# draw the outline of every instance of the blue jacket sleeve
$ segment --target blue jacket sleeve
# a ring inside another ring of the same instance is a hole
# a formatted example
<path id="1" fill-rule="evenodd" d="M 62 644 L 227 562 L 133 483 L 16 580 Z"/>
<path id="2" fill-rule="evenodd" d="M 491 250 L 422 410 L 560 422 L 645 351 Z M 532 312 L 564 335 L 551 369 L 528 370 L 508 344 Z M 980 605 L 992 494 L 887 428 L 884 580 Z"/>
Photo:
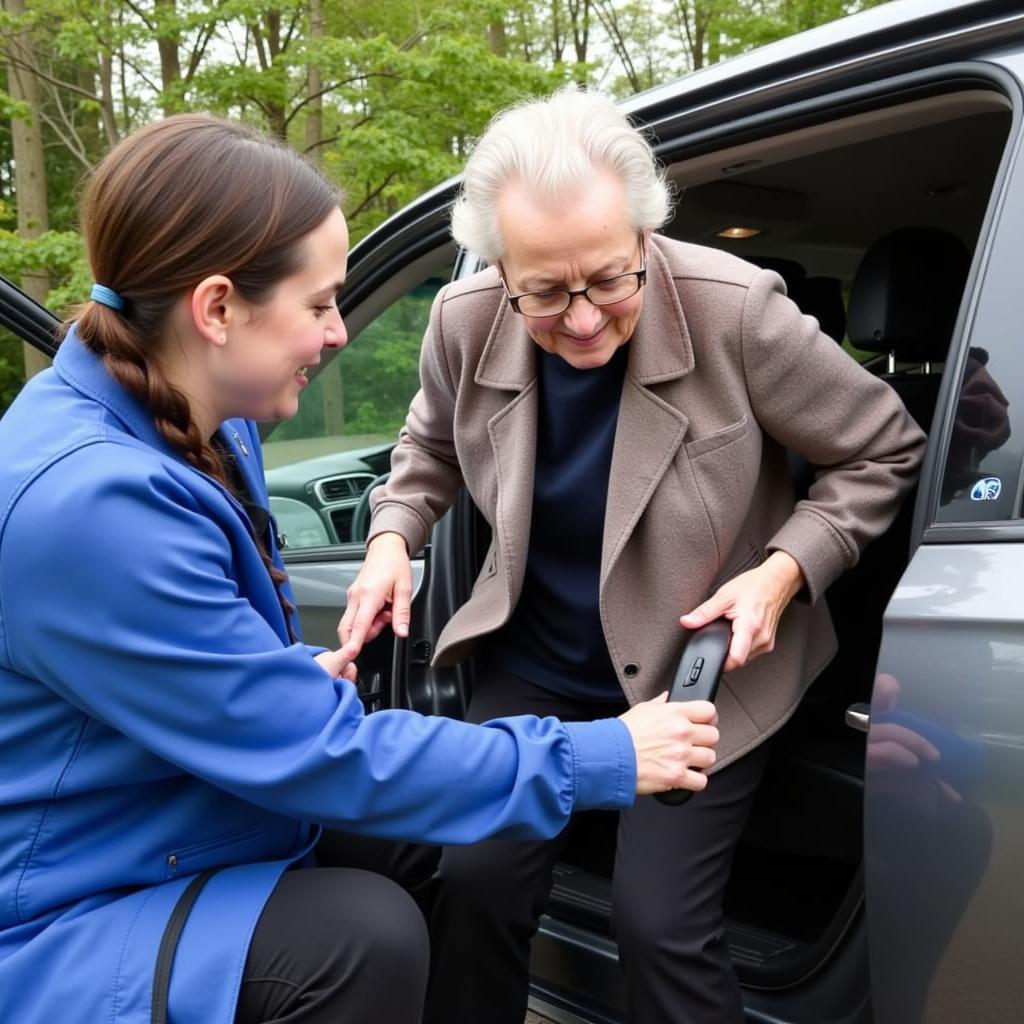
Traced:
<path id="1" fill-rule="evenodd" d="M 636 768 L 628 730 L 616 719 L 564 726 L 555 719 L 511 718 L 478 726 L 396 710 L 366 716 L 352 684 L 328 678 L 303 644 L 285 645 L 245 595 L 237 573 L 238 541 L 210 516 L 191 487 L 164 469 L 130 467 L 112 480 L 109 446 L 95 446 L 60 462 L 61 488 L 29 487 L 9 517 L 0 564 L 0 594 L 7 659 L 16 672 L 38 679 L 69 701 L 162 758 L 242 799 L 294 817 L 364 834 L 445 843 L 473 842 L 486 836 L 545 837 L 558 833 L 574 808 L 628 806 L 633 800 Z"/>

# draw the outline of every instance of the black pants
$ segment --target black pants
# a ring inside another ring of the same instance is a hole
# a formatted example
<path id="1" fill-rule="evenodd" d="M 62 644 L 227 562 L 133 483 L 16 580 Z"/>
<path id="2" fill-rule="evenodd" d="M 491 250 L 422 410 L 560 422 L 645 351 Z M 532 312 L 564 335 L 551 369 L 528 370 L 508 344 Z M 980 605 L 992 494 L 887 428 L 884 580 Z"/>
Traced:
<path id="1" fill-rule="evenodd" d="M 737 1024 L 743 1020 L 739 988 L 723 933 L 722 901 L 735 847 L 750 810 L 767 756 L 764 745 L 714 776 L 706 790 L 681 807 L 666 807 L 645 796 L 620 815 L 613 883 L 613 926 L 626 979 L 632 1024 Z M 564 843 L 564 836 L 548 842 L 488 841 L 468 847 L 444 848 L 431 929 L 432 965 L 425 1022 L 435 1024 L 523 1024 L 528 996 L 529 944 L 546 905 L 554 867 Z M 551 714 L 569 722 L 619 714 L 624 707 L 567 700 L 507 674 L 489 674 L 473 695 L 467 718 L 475 723 L 516 713 Z"/>
<path id="2" fill-rule="evenodd" d="M 523 1024 L 527 1000 L 529 944 L 545 904 L 564 835 L 548 842 L 489 841 L 466 847 L 438 848 L 360 838 L 328 831 L 316 849 L 321 868 L 286 872 L 265 906 L 249 949 L 235 1024 L 319 1024 L 381 1020 L 393 1024 L 420 1021 L 428 955 L 422 913 L 431 917 L 431 978 L 425 1018 L 431 1024 Z M 613 886 L 614 924 L 626 977 L 633 1024 L 732 1024 L 743 1020 L 738 987 L 722 934 L 722 897 L 736 841 L 746 819 L 764 765 L 764 746 L 716 775 L 704 792 L 682 807 L 667 808 L 647 796 L 621 814 Z M 479 722 L 516 713 L 555 715 L 569 722 L 619 714 L 625 707 L 569 701 L 511 676 L 493 673 L 476 689 L 467 718 Z M 440 885 L 433 877 L 440 854 Z"/>
<path id="3" fill-rule="evenodd" d="M 414 900 L 434 869 L 429 849 L 327 834 L 318 848 L 319 862 L 352 865 L 294 870 L 284 873 L 264 908 L 250 945 L 236 1012 L 235 1024 L 358 1024 L 379 1021 L 391 1024 L 420 1024 L 429 960 L 427 931 L 422 912 Z M 399 878 L 408 886 L 409 893 L 393 880 Z"/>

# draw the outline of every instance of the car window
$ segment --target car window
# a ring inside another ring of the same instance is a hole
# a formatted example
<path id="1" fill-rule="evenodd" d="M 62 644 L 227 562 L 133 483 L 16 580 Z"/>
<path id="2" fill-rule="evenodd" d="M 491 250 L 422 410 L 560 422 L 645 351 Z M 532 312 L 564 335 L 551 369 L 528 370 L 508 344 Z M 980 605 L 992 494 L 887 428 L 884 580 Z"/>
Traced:
<path id="1" fill-rule="evenodd" d="M 264 442 L 266 477 L 272 507 L 286 554 L 302 549 L 359 544 L 363 538 L 353 534 L 353 521 L 364 493 L 379 476 L 389 470 L 391 452 L 411 400 L 419 386 L 418 360 L 433 298 L 450 277 L 450 262 L 425 279 L 419 279 L 354 332 L 350 324 L 350 344 L 322 370 L 301 394 L 298 415 L 276 427 Z"/>
<path id="2" fill-rule="evenodd" d="M 1024 316 L 1024 294 L 1020 286 L 1019 239 L 1024 223 L 1024 166 L 1019 155 L 1011 175 L 980 284 L 976 311 L 969 328 L 969 346 L 961 367 L 950 414 L 952 421 L 944 462 L 936 519 L 938 523 L 995 523 L 1024 518 L 1021 502 L 1021 467 L 1024 460 L 1024 362 L 1021 355 L 1020 325 Z"/>
<path id="3" fill-rule="evenodd" d="M 1024 422 L 1013 428 L 1024 398 L 1011 370 L 1018 366 L 1020 310 L 1005 311 L 1022 300 L 1018 282 L 1006 281 L 1007 297 L 990 310 L 979 308 L 980 321 L 969 330 L 970 355 L 964 358 L 955 329 L 961 307 L 968 310 L 973 292 L 966 287 L 976 247 L 985 244 L 984 219 L 998 204 L 1000 173 L 1013 120 L 1011 103 L 996 89 L 956 88 L 778 134 L 767 141 L 745 141 L 724 152 L 686 154 L 668 170 L 682 197 L 669 233 L 682 240 L 714 245 L 778 273 L 791 299 L 866 368 L 892 387 L 937 449 L 945 440 L 939 398 L 947 365 L 960 376 L 960 390 L 937 518 L 939 522 L 1002 519 L 1020 515 L 1017 482 Z M 795 484 L 802 495 L 813 481 L 813 466 L 791 456 Z M 985 277 L 1019 265 L 1016 255 L 993 261 L 982 256 L 977 263 L 990 268 Z M 1015 246 L 1024 217 L 1006 232 L 1008 205 L 1000 218 L 999 235 Z"/>

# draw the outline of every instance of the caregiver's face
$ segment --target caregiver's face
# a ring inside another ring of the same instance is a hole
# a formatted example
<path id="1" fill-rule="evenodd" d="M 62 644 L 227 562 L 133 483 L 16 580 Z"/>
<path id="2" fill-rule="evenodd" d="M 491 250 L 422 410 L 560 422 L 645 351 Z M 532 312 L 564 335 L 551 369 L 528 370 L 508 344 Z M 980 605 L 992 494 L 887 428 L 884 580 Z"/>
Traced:
<path id="1" fill-rule="evenodd" d="M 512 296 L 560 289 L 575 290 L 591 286 L 620 274 L 640 270 L 643 258 L 641 236 L 630 224 L 623 186 L 611 173 L 600 173 L 588 184 L 555 200 L 534 195 L 516 182 L 506 187 L 498 202 L 498 220 L 506 254 L 500 263 L 508 291 Z M 575 296 L 563 313 L 547 316 L 523 316 L 528 335 L 543 349 L 559 356 L 575 367 L 585 369 L 604 365 L 632 335 L 643 305 L 644 288 L 633 295 L 608 305 L 593 305 L 585 295 Z"/>

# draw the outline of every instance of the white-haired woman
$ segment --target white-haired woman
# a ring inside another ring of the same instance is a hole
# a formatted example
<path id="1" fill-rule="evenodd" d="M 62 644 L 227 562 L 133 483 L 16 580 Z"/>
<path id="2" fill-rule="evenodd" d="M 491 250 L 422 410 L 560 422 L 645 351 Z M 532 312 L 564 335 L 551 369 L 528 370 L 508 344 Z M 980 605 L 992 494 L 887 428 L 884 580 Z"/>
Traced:
<path id="1" fill-rule="evenodd" d="M 613 889 L 615 926 L 634 1022 L 737 1022 L 743 1019 L 739 989 L 722 935 L 722 898 L 733 852 L 762 772 L 767 739 L 791 714 L 804 690 L 832 654 L 835 640 L 821 594 L 893 518 L 917 471 L 924 440 L 890 389 L 864 371 L 786 298 L 780 277 L 720 252 L 654 235 L 670 216 L 670 196 L 649 145 L 607 98 L 570 89 L 499 114 L 473 151 L 453 215 L 453 236 L 492 266 L 440 292 L 421 354 L 421 383 L 392 459 L 391 480 L 375 493 L 367 559 L 340 625 L 342 640 L 359 645 L 388 624 L 408 634 L 410 560 L 463 484 L 493 529 L 493 542 L 471 596 L 437 641 L 437 665 L 474 653 L 480 669 L 467 716 L 474 721 L 525 711 L 584 721 L 666 691 L 686 631 L 723 615 L 732 621 L 733 637 L 719 700 L 721 740 L 715 774 L 704 792 L 681 808 L 642 799 L 621 813 Z M 520 1024 L 527 1000 L 529 942 L 542 912 L 560 845 L 558 841 L 484 844 L 444 850 L 432 930 L 433 954 L 428 1021 Z M 795 506 L 787 470 L 787 448 L 824 467 L 806 499 Z"/>

